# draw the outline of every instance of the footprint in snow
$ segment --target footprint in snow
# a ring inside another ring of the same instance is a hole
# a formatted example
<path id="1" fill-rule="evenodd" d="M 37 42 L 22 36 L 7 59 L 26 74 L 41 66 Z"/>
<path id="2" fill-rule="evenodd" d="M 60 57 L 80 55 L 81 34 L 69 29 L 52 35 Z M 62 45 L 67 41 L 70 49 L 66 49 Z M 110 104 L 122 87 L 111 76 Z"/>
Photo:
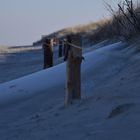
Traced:
<path id="1" fill-rule="evenodd" d="M 11 85 L 9 88 L 11 89 L 16 87 L 16 85 Z"/>
<path id="2" fill-rule="evenodd" d="M 119 105 L 113 109 L 110 113 L 108 117 L 108 119 L 116 117 L 121 114 L 122 114 L 127 111 L 136 104 L 132 103 L 125 103 L 127 104 L 123 104 Z"/>

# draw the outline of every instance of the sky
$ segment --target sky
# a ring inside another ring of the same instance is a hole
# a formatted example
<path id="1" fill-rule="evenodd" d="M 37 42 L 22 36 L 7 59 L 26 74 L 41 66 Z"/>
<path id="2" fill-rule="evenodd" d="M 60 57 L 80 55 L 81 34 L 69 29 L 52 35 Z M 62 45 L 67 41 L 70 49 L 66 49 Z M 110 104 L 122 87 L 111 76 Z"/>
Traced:
<path id="1" fill-rule="evenodd" d="M 104 18 L 109 16 L 109 11 L 105 8 L 104 1 L 109 3 L 114 6 L 116 5 L 119 0 L 0 0 L 0 44 L 12 46 L 13 45 L 26 45 L 31 44 L 35 41 L 39 40 L 40 39 L 42 35 L 46 35 L 53 32 L 61 29 L 66 27 L 93 22 Z"/>

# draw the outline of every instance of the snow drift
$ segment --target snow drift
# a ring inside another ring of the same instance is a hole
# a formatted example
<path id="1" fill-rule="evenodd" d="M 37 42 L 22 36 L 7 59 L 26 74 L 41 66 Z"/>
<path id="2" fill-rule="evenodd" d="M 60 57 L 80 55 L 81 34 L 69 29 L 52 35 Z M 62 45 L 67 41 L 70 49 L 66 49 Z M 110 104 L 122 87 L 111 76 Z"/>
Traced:
<path id="1" fill-rule="evenodd" d="M 48 69 L 20 78 L 6 83 L 0 84 L 0 106 L 11 102 L 15 102 L 15 100 L 22 100 L 30 97 L 34 95 L 44 91 L 50 88 L 50 87 L 54 87 L 57 85 L 62 85 L 64 88 L 65 86 L 66 72 L 66 67 L 65 63 L 58 65 Z M 99 66 L 105 62 L 108 58 L 108 55 L 105 54 L 108 52 L 110 52 L 117 48 L 119 48 L 123 45 L 120 43 L 116 43 L 116 44 L 105 47 L 97 50 L 93 52 L 88 53 L 83 57 L 85 57 L 85 61 L 83 61 L 82 66 L 82 75 L 86 75 L 87 74 L 93 69 Z"/>
<path id="2" fill-rule="evenodd" d="M 63 139 L 72 140 L 113 140 L 139 140 L 140 136 L 140 110 L 139 112 L 140 104 L 140 81 L 140 60 L 139 62 L 140 57 L 137 48 L 133 45 L 129 46 L 120 42 L 118 43 L 103 47 L 92 52 L 85 54 L 85 60 L 82 64 L 82 100 L 75 102 L 67 108 L 64 108 L 64 97 L 65 89 L 64 91 L 65 81 L 65 63 L 61 64 L 50 69 L 29 75 L 6 83 L 0 84 L 1 112 L 0 119 L 0 132 L 1 140 L 8 140 L 6 139 L 15 140 L 40 140 L 65 140 Z M 13 105 L 8 105 L 13 102 Z M 7 107 L 5 109 L 1 106 Z"/>

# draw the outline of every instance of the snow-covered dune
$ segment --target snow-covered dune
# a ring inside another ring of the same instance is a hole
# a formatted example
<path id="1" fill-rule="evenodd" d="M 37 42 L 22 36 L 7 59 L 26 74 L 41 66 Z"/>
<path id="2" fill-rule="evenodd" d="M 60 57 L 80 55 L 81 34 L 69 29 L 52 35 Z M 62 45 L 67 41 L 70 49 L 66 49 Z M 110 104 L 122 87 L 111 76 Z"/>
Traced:
<path id="1" fill-rule="evenodd" d="M 9 48 L 4 47 L 0 47 L 0 83 L 2 83 L 13 80 L 14 79 L 28 75 L 39 71 L 42 70 L 43 66 L 43 51 L 41 46 L 22 46 L 20 47 L 9 47 Z M 62 62 L 62 59 L 59 59 L 58 56 L 58 47 L 55 47 L 54 50 L 54 65 L 58 65 L 57 64 Z"/>
<path id="2" fill-rule="evenodd" d="M 11 81 L 3 84 L 0 84 L 0 105 L 13 101 L 21 99 L 24 99 L 47 89 L 54 86 L 54 87 L 58 84 L 62 83 L 63 82 L 64 84 L 64 78 L 65 68 L 63 63 L 55 68 L 41 71 L 22 78 L 20 78 L 16 80 Z"/>
<path id="3" fill-rule="evenodd" d="M 82 64 L 82 100 L 75 102 L 67 108 L 64 108 L 65 78 L 66 80 L 65 71 L 65 63 L 56 66 L 47 70 L 45 70 L 8 82 L 0 84 L 0 132 L 1 140 L 8 140 L 6 139 L 15 140 L 55 140 L 104 140 L 139 140 L 140 136 L 140 110 L 139 112 L 140 104 L 140 78 L 139 74 L 140 70 L 140 59 L 138 51 L 134 45 L 129 46 L 120 42 L 111 45 L 105 46 L 94 51 L 84 55 L 85 59 Z"/>
<path id="4" fill-rule="evenodd" d="M 0 84 L 0 106 L 4 105 L 2 104 L 7 104 L 8 102 L 12 102 L 16 100 L 25 99 L 28 97 L 30 97 L 35 94 L 42 92 L 50 88 L 51 87 L 55 87 L 60 84 L 63 86 L 65 85 L 66 73 L 66 68 L 65 63 L 58 65 L 48 69 L 47 70 L 43 70 L 39 72 L 23 77 L 16 80 L 11 81 L 3 84 Z M 110 52 L 116 48 L 117 47 L 118 49 L 121 45 L 121 43 L 116 43 L 118 44 L 111 45 L 97 50 L 93 52 L 91 52 L 85 55 L 85 60 L 82 65 L 82 74 L 88 74 L 88 72 L 104 63 L 104 61 L 106 61 L 108 56 L 106 55 L 102 55 L 102 53 L 106 54 L 106 53 Z"/>

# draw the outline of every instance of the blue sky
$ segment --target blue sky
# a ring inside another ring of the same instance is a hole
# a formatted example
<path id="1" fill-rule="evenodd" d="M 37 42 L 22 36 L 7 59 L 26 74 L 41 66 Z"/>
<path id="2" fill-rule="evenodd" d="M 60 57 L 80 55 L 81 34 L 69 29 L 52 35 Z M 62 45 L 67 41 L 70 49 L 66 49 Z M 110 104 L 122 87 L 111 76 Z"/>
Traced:
<path id="1" fill-rule="evenodd" d="M 0 0 L 0 44 L 11 45 L 15 45 L 30 44 L 34 41 L 38 40 L 41 36 L 42 35 L 48 34 L 54 31 L 67 27 L 74 25 L 82 24 L 87 23 L 94 21 L 100 20 L 104 17 L 108 16 L 108 12 L 105 7 L 104 4 L 103 0 L 4 0 Z M 115 5 L 119 0 L 104 0 L 105 1 Z"/>

